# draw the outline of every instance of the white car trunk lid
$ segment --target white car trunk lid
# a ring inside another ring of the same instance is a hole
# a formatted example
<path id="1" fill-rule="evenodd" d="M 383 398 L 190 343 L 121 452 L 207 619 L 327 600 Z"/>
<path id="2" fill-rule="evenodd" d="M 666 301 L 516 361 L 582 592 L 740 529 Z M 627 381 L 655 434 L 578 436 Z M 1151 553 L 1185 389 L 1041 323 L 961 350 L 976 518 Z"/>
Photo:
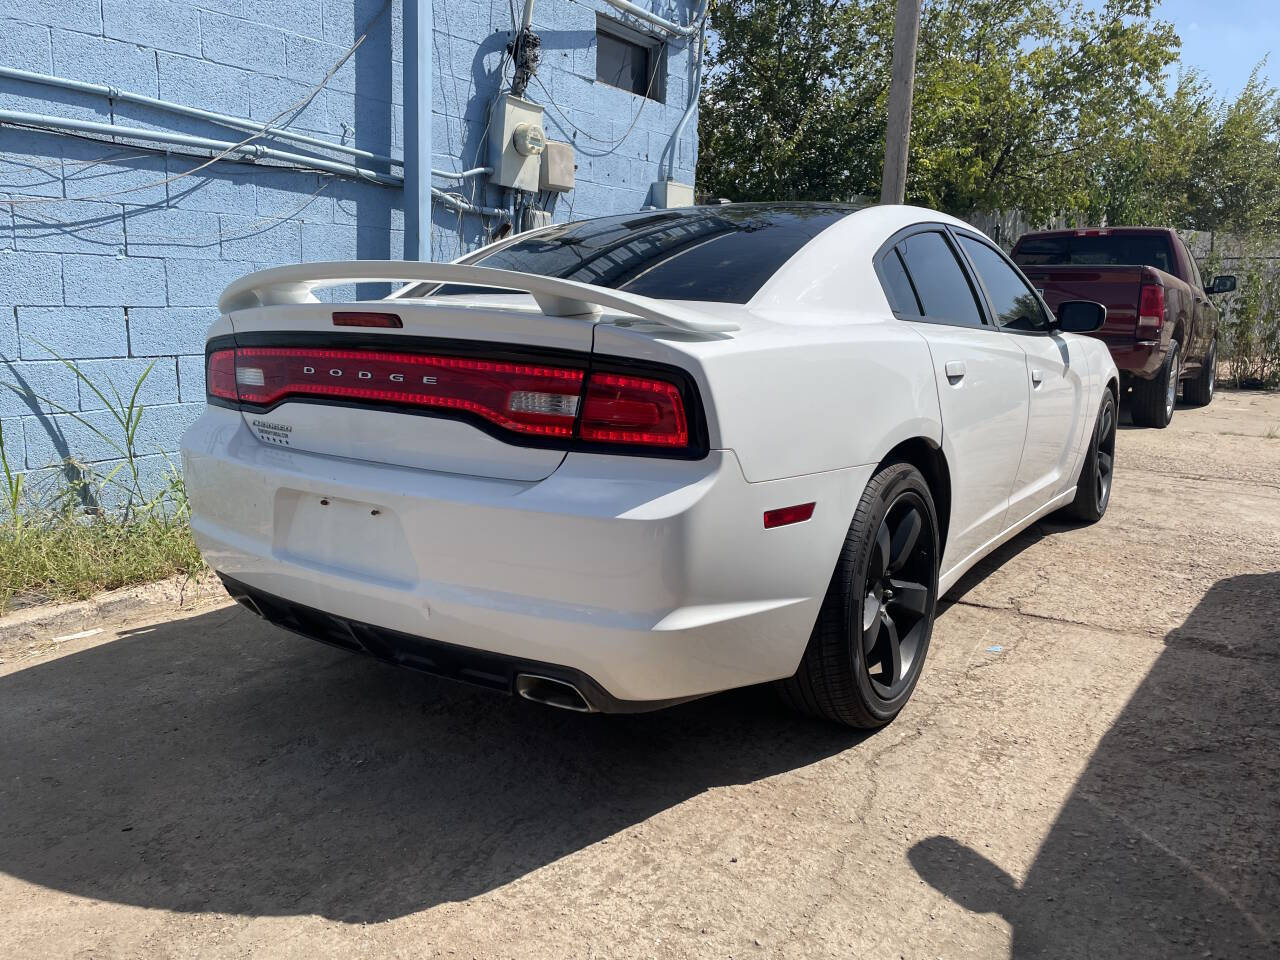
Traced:
<path id="1" fill-rule="evenodd" d="M 317 454 L 500 479 L 536 481 L 551 475 L 566 455 L 552 443 L 566 412 L 576 409 L 581 378 L 592 349 L 593 318 L 545 316 L 526 294 L 486 296 L 483 303 L 457 298 L 376 301 L 342 304 L 310 303 L 257 307 L 232 311 L 230 321 L 240 355 L 236 363 L 239 390 L 264 401 L 244 408 L 245 421 L 261 442 Z"/>

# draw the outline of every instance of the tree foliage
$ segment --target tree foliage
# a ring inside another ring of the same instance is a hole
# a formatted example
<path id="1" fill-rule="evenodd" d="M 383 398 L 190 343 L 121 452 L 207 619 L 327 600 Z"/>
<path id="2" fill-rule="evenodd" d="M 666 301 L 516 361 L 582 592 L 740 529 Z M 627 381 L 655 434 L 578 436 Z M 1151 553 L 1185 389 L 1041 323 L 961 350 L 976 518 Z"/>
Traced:
<path id="1" fill-rule="evenodd" d="M 1169 84 L 1165 77 L 1177 64 L 1180 42 L 1171 25 L 1153 15 L 1156 0 L 926 0 L 920 25 L 907 200 L 959 213 L 1019 209 L 1033 223 L 1061 217 L 1098 222 L 1159 222 L 1187 228 L 1252 230 L 1280 224 L 1280 110 L 1276 93 L 1256 77 L 1232 103 L 1219 100 L 1201 74 L 1183 71 Z M 715 31 L 701 105 L 700 185 L 709 194 L 736 199 L 844 199 L 879 194 L 895 0 L 718 0 L 712 9 Z"/>

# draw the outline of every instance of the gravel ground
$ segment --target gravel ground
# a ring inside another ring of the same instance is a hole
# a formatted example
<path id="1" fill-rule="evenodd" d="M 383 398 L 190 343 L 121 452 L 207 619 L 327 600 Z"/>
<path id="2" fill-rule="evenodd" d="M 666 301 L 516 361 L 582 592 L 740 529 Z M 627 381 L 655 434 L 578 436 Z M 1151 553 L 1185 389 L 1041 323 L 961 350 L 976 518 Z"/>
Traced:
<path id="1" fill-rule="evenodd" d="M 0 957 L 423 957 L 1256 958 L 1280 956 L 1280 418 L 1280 396 L 1229 392 L 1201 411 L 1181 407 L 1168 431 L 1121 429 L 1111 512 L 1092 529 L 1041 523 L 990 558 L 949 595 L 918 692 L 897 722 L 870 737 L 790 716 L 763 690 L 736 691 L 654 715 L 583 718 L 389 669 L 272 629 L 236 608 L 207 602 L 180 612 L 165 605 L 97 619 L 89 637 L 0 640 Z"/>

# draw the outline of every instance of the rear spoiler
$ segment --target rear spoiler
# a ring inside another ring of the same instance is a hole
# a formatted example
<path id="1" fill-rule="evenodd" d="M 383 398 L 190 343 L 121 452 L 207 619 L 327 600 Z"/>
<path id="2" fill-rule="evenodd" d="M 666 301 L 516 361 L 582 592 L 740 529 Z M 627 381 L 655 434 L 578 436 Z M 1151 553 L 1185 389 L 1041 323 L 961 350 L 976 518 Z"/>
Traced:
<path id="1" fill-rule="evenodd" d="M 309 263 L 276 267 L 249 274 L 226 287 L 217 304 L 222 314 L 263 306 L 319 302 L 312 292 L 316 289 L 360 282 L 413 282 L 446 283 L 519 291 L 531 294 L 542 313 L 551 317 L 579 317 L 593 322 L 605 308 L 692 333 L 715 334 L 740 329 L 738 324 L 655 299 L 579 282 L 475 265 L 410 261 L 353 260 Z"/>

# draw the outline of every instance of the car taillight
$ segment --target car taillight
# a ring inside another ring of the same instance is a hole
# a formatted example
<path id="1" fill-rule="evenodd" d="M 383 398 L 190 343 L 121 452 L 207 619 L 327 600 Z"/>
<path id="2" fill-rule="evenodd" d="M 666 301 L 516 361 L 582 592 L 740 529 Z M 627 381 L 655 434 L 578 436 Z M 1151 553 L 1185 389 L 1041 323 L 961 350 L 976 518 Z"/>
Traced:
<path id="1" fill-rule="evenodd" d="M 1138 337 L 1157 335 L 1163 325 L 1165 309 L 1165 291 L 1162 286 L 1151 284 L 1141 286 L 1140 293 L 1137 328 Z"/>
<path id="2" fill-rule="evenodd" d="M 236 387 L 235 349 L 222 349 L 210 354 L 206 376 L 207 393 L 209 397 L 234 402 L 239 399 Z"/>
<path id="3" fill-rule="evenodd" d="M 210 356 L 209 395 L 266 409 L 288 398 L 319 398 L 445 410 L 471 414 L 518 434 L 572 438 L 584 371 L 570 368 L 425 354 L 380 351 L 277 347 L 241 347 L 231 351 L 217 351 Z M 228 375 L 226 354 L 234 354 L 234 372 Z"/>
<path id="4" fill-rule="evenodd" d="M 211 403 L 267 409 L 288 399 L 334 400 L 410 408 L 432 408 L 475 417 L 513 433 L 551 439 L 682 451 L 691 448 L 690 422 L 681 388 L 668 380 L 559 366 L 407 352 L 294 347 L 243 347 L 213 350 L 208 357 L 207 392 Z"/>
<path id="5" fill-rule="evenodd" d="M 596 372 L 591 374 L 587 387 L 579 433 L 583 439 L 611 443 L 653 445 L 668 447 L 687 447 L 689 443 L 688 421 L 679 389 L 670 382 L 639 377 Z"/>

